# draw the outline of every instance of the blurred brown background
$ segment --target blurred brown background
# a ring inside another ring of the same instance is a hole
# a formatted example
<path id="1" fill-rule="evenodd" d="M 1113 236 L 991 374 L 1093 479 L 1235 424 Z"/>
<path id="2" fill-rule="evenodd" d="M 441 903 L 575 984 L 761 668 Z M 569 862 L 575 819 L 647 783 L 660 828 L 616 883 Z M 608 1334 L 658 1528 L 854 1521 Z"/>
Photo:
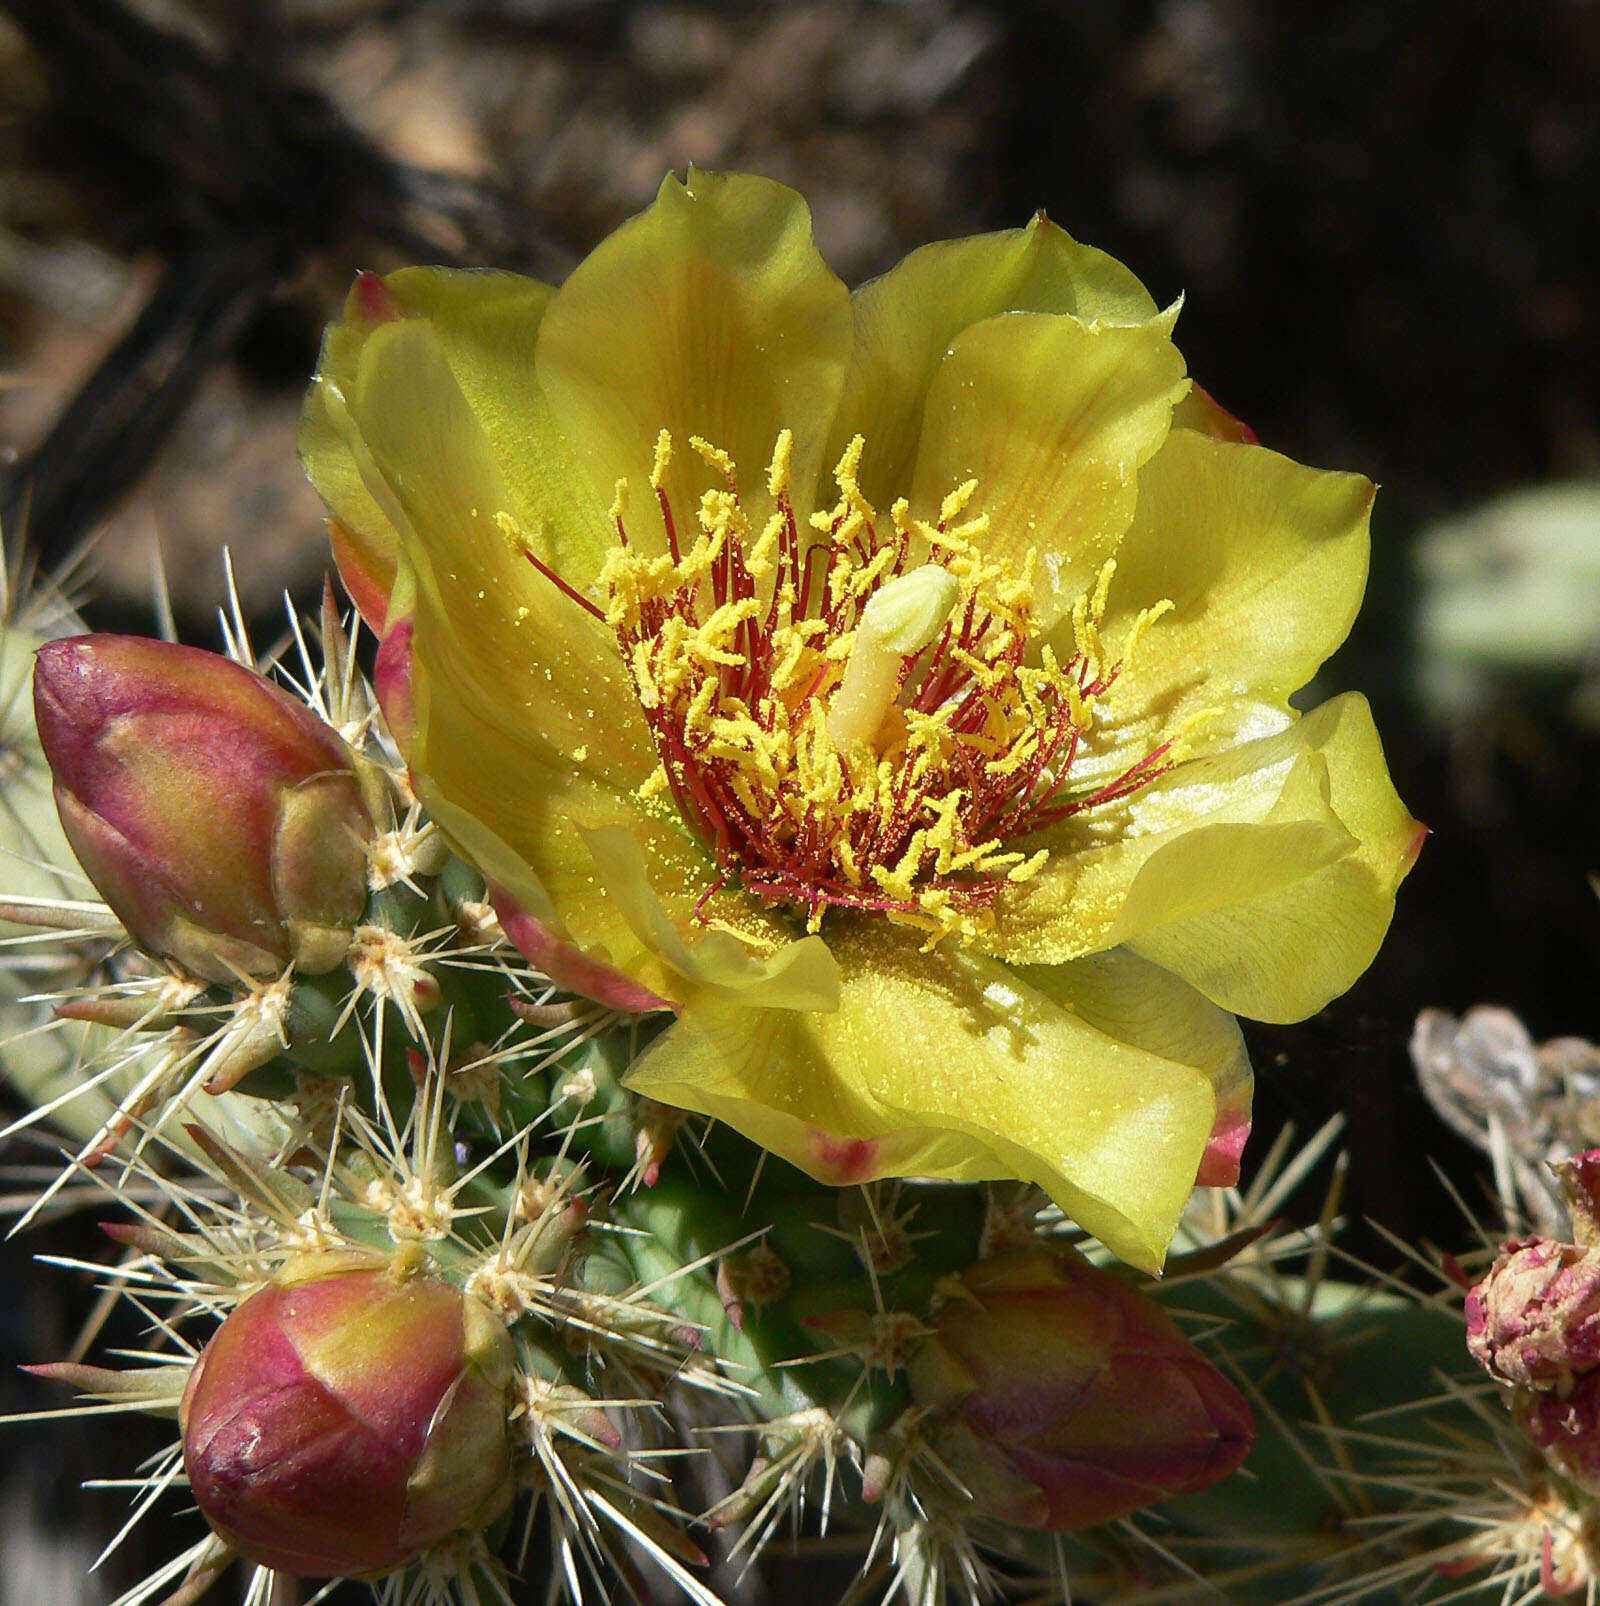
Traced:
<path id="1" fill-rule="evenodd" d="M 1470 1177 L 1469 1157 L 1430 1115 L 1412 1083 L 1404 1044 L 1419 1007 L 1508 1003 L 1540 1034 L 1600 1035 L 1596 824 L 1600 741 L 1568 697 L 1600 664 L 1600 634 L 1552 667 L 1493 666 L 1468 703 L 1443 707 L 1420 694 L 1413 552 L 1422 527 L 1514 486 L 1600 476 L 1600 5 L 1343 0 L 1314 7 L 1258 1 L 806 0 L 802 3 L 652 4 L 599 0 L 0 0 L 0 438 L 8 457 L 0 513 L 49 562 L 95 534 L 99 624 L 147 629 L 151 543 L 159 542 L 186 636 L 211 642 L 226 543 L 248 608 L 275 630 L 282 588 L 310 600 L 325 566 L 320 511 L 294 461 L 294 418 L 321 331 L 355 269 L 427 259 L 504 264 L 554 278 L 686 162 L 761 170 L 805 190 L 823 251 L 848 281 L 873 275 L 925 240 L 1021 223 L 1037 208 L 1134 266 L 1161 300 L 1187 295 L 1178 337 L 1198 379 L 1277 450 L 1381 480 L 1368 612 L 1318 690 L 1357 686 L 1374 698 L 1403 796 L 1434 829 L 1378 966 L 1350 997 L 1304 1027 L 1255 1031 L 1262 1127 L 1349 1112 L 1354 1205 L 1409 1235 L 1461 1235 L 1424 1153 Z M 0 1335 L 19 1359 L 58 1352 L 67 1315 L 47 1297 Z M 70 1596 L 11 1591 L 0 1577 L 0 1606 Z M 1600 522 L 1574 542 L 1600 551 Z M 1577 561 L 1572 588 L 1600 585 Z"/>

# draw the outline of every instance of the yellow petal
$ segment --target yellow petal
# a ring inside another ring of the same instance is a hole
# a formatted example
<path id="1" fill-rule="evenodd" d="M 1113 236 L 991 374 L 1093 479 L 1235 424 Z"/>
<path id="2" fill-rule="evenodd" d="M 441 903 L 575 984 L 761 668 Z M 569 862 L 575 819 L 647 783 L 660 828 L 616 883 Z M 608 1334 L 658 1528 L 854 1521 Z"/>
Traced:
<path id="1" fill-rule="evenodd" d="M 1174 410 L 1172 424 L 1173 430 L 1184 429 L 1196 431 L 1214 440 L 1257 445 L 1257 437 L 1247 424 L 1228 411 L 1202 387 L 1195 384 Z"/>
<path id="2" fill-rule="evenodd" d="M 349 446 L 344 425 L 329 414 L 330 393 L 341 395 L 353 387 L 361 348 L 372 325 L 361 312 L 360 293 L 366 281 L 359 281 L 347 300 L 344 319 L 329 326 L 324 336 L 315 378 L 306 398 L 299 423 L 298 448 L 307 476 L 337 520 L 344 525 L 359 552 L 372 554 L 371 569 L 392 575 L 398 554 L 398 535 L 369 490 L 361 469 Z"/>
<path id="3" fill-rule="evenodd" d="M 494 519 L 509 497 L 486 438 L 459 391 L 430 324 L 408 320 L 383 325 L 366 340 L 348 409 L 350 441 L 373 492 L 402 536 L 402 575 L 415 594 L 412 609 L 413 770 L 440 825 L 510 894 L 560 935 L 668 998 L 672 974 L 598 886 L 595 866 L 577 828 L 618 824 L 648 834 L 656 856 L 679 887 L 704 889 L 711 877 L 708 859 L 672 811 L 648 816 L 634 793 L 656 766 L 655 748 L 609 631 L 526 562 Z"/>
<path id="4" fill-rule="evenodd" d="M 792 941 L 781 940 L 782 927 L 740 899 L 687 901 L 692 889 L 681 877 L 652 875 L 636 823 L 633 829 L 617 825 L 579 829 L 602 885 L 646 948 L 661 956 L 683 979 L 758 1008 L 830 1012 L 838 1006 L 839 984 L 838 966 L 821 936 L 811 935 Z M 720 906 L 748 931 L 744 936 L 703 924 L 691 944 L 682 933 L 695 930 L 696 914 L 715 919 Z M 669 911 L 669 903 L 678 906 L 676 923 Z"/>
<path id="5" fill-rule="evenodd" d="M 556 943 L 570 945 L 591 966 L 615 971 L 647 992 L 672 1003 L 678 985 L 675 971 L 641 941 L 611 899 L 595 894 L 593 866 L 566 818 L 541 808 L 532 813 L 552 822 L 541 840 L 537 865 L 529 863 L 529 852 L 512 847 L 494 827 L 519 834 L 527 823 L 512 804 L 484 809 L 484 795 L 468 792 L 464 804 L 445 794 L 429 774 L 416 774 L 417 795 L 444 834 L 495 889 L 540 923 Z M 582 886 L 588 895 L 580 899 L 572 897 L 573 886 Z M 575 978 L 566 980 L 576 990 L 586 991 Z"/>
<path id="6" fill-rule="evenodd" d="M 969 511 L 987 513 L 991 522 L 983 546 L 1020 566 L 1030 547 L 1040 552 L 1033 595 L 1037 616 L 1046 628 L 1093 584 L 1102 565 L 1115 551 L 1135 512 L 1138 472 L 1166 438 L 1172 407 L 1187 387 L 1182 358 L 1170 339 L 1170 319 L 1161 317 L 1137 325 L 1089 324 L 1067 315 L 1013 313 L 976 324 L 957 337 L 930 384 L 911 497 L 914 513 L 932 517 L 949 491 L 973 477 L 979 484 Z"/>
<path id="7" fill-rule="evenodd" d="M 399 271 L 385 280 L 409 315 L 429 320 L 448 367 L 483 435 L 508 490 L 510 507 L 540 556 L 580 591 L 587 589 L 615 542 L 614 530 L 583 516 L 572 493 L 574 469 L 564 439 L 537 382 L 535 356 L 545 314 L 556 292 L 551 286 L 514 274 L 473 269 L 412 268 Z"/>
<path id="8" fill-rule="evenodd" d="M 787 928 L 731 889 L 713 891 L 716 873 L 710 856 L 671 807 L 642 807 L 635 796 L 552 754 L 531 726 L 497 724 L 480 695 L 466 694 L 451 680 L 447 658 L 430 677 L 425 653 L 417 678 L 428 694 L 414 764 L 419 795 L 444 831 L 488 877 L 554 934 L 663 998 L 675 1001 L 697 987 L 737 996 L 754 1007 L 826 1010 L 837 1000 L 837 968 L 820 936 L 793 940 Z"/>
<path id="9" fill-rule="evenodd" d="M 733 897 L 721 905 L 748 933 L 742 941 L 730 928 L 705 926 L 694 919 L 712 875 L 707 857 L 679 830 L 631 810 L 627 803 L 557 776 L 540 776 L 537 835 L 528 832 L 530 813 L 488 789 L 466 791 L 466 803 L 441 791 L 431 772 L 416 776 L 419 795 L 440 827 L 496 887 L 561 943 L 572 945 L 573 974 L 557 977 L 575 990 L 598 995 L 576 975 L 578 961 L 592 974 L 612 970 L 668 1003 L 699 989 L 761 1009 L 832 1009 L 838 1001 L 838 967 L 820 936 L 789 939 L 783 928 Z M 677 895 L 665 895 L 649 877 L 649 865 L 668 869 L 659 879 Z M 495 825 L 520 840 L 513 848 Z M 457 736 L 464 725 L 452 722 L 448 735 Z M 714 898 L 703 913 L 719 907 Z"/>
<path id="10" fill-rule="evenodd" d="M 676 998 L 684 988 L 675 968 L 645 937 L 604 881 L 582 832 L 614 826 L 639 836 L 663 881 L 678 887 L 690 907 L 715 876 L 710 859 L 672 809 L 646 812 L 607 750 L 608 727 L 638 718 L 636 705 L 600 688 L 584 704 L 582 681 L 562 676 L 564 642 L 557 636 L 542 638 L 535 658 L 538 667 L 552 669 L 552 681 L 538 680 L 522 698 L 493 694 L 470 668 L 445 622 L 426 603 L 417 610 L 415 668 L 417 727 L 411 761 L 419 796 L 445 832 L 481 870 L 556 934 L 664 998 Z M 564 752 L 550 737 L 560 731 L 584 733 L 579 746 Z M 506 676 L 521 678 L 522 664 L 507 664 Z"/>
<path id="11" fill-rule="evenodd" d="M 1113 947 L 1148 921 L 1163 923 L 1174 910 L 1189 911 L 1231 898 L 1237 888 L 1294 883 L 1346 855 L 1355 844 L 1325 799 L 1318 756 L 1306 750 L 1307 725 L 1304 720 L 1281 733 L 1181 765 L 1127 802 L 1097 834 L 1073 819 L 1027 840 L 1027 846 L 1047 845 L 1051 857 L 1033 879 L 1004 893 L 995 907 L 996 925 L 973 940 L 1014 964 L 1057 963 Z"/>
<path id="12" fill-rule="evenodd" d="M 1329 725 L 1322 744 L 1329 804 L 1356 842 L 1352 852 L 1295 883 L 1271 886 L 1131 935 L 1131 948 L 1182 976 L 1223 1007 L 1255 1019 L 1283 1022 L 1304 1019 L 1347 990 L 1372 962 L 1392 919 L 1396 889 L 1414 862 L 1426 833 L 1396 796 L 1365 698 L 1352 694 L 1331 701 L 1300 722 L 1303 726 L 1324 715 Z"/>
<path id="13" fill-rule="evenodd" d="M 853 295 L 854 344 L 844 392 L 825 467 L 836 461 L 853 435 L 861 432 L 868 442 L 859 475 L 864 494 L 881 509 L 909 491 L 928 388 L 954 337 L 977 322 L 1010 311 L 1072 314 L 1086 322 L 1140 323 L 1156 315 L 1156 305 L 1134 275 L 1107 254 L 1079 243 L 1041 214 L 1023 228 L 928 245 L 914 252 L 886 274 L 860 287 Z"/>
<path id="14" fill-rule="evenodd" d="M 1248 1054 L 1236 1019 L 1177 977 L 1121 947 L 1055 967 L 1018 967 L 1015 974 L 1104 1034 L 1169 1061 L 1194 1067 L 1232 1104 L 1247 1103 L 1251 1073 Z"/>
<path id="15" fill-rule="evenodd" d="M 686 444 L 696 434 L 730 454 L 741 473 L 741 489 L 760 527 L 764 472 L 781 429 L 794 431 L 793 474 L 797 507 L 803 518 L 840 390 L 850 342 L 849 293 L 817 253 L 804 200 L 782 185 L 754 176 L 709 174 L 691 169 L 687 185 L 669 174 L 653 206 L 618 229 L 573 272 L 547 311 L 537 355 L 538 377 L 574 453 L 583 505 L 607 539 L 613 534 L 605 521 L 618 478 L 630 480 L 639 530 L 629 523 L 630 537 L 659 539 L 654 513 L 643 505 L 658 431 L 670 430 L 678 447 L 666 484 L 679 524 L 687 524 L 710 477 Z"/>
<path id="16" fill-rule="evenodd" d="M 1080 1224 L 1136 1265 L 1158 1267 L 1193 1182 L 1217 1109 L 1208 1071 L 1103 1031 L 1087 1009 L 1076 1013 L 1072 977 L 1058 978 L 1054 998 L 1005 967 L 947 945 L 928 955 L 884 927 L 858 927 L 833 944 L 842 979 L 839 1009 L 831 1014 L 755 1012 L 723 1000 L 696 996 L 629 1074 L 628 1085 L 642 1095 L 720 1118 L 813 1175 L 836 1182 L 884 1175 L 927 1175 L 962 1180 L 1017 1177 L 1038 1183 Z M 1137 1005 L 1112 977 L 1085 977 L 1079 992 L 1108 1024 Z M 1180 1024 L 1146 1024 L 1141 1030 L 1148 1043 L 1179 1042 L 1192 1059 L 1220 1060 L 1216 1042 Z"/>
<path id="17" fill-rule="evenodd" d="M 539 281 L 504 272 L 420 267 L 402 269 L 381 280 L 364 274 L 347 302 L 344 321 L 329 327 L 316 377 L 302 416 L 300 444 L 308 474 L 333 511 L 367 551 L 393 551 L 398 538 L 364 482 L 343 431 L 328 413 L 331 393 L 352 395 L 367 339 L 394 321 L 422 321 L 431 328 L 450 374 L 484 436 L 506 488 L 506 503 L 544 558 L 581 586 L 590 580 L 614 541 L 608 530 L 598 540 L 592 521 L 578 518 L 571 491 L 572 469 L 535 378 L 534 354 L 543 315 L 555 290 Z"/>
<path id="18" fill-rule="evenodd" d="M 1122 947 L 1057 966 L 1019 968 L 1017 973 L 1046 995 L 1106 1035 L 1173 1062 L 1191 1066 L 1203 1074 L 1213 1089 L 1217 1113 L 1198 1181 L 1209 1186 L 1237 1183 L 1239 1158 L 1249 1133 L 1253 1078 L 1249 1057 L 1236 1019 L 1177 977 Z"/>
<path id="19" fill-rule="evenodd" d="M 400 580 L 411 620 L 412 729 L 408 752 L 420 791 L 446 833 L 506 892 L 558 936 L 666 998 L 695 982 L 781 998 L 804 995 L 810 1008 L 823 1001 L 830 961 L 822 944 L 797 945 L 799 956 L 779 954 L 781 930 L 729 894 L 711 898 L 704 912 L 715 918 L 728 902 L 763 939 L 759 961 L 723 931 L 694 957 L 669 920 L 688 927 L 715 875 L 709 857 L 670 807 L 646 811 L 636 795 L 658 758 L 609 630 L 529 564 L 512 532 L 526 534 L 519 504 L 487 427 L 494 387 L 448 348 L 445 320 L 402 317 L 366 330 L 343 383 L 324 382 L 322 409 L 374 505 L 398 536 Z M 585 833 L 619 832 L 649 858 L 653 877 L 671 892 L 671 918 L 650 889 L 597 864 Z M 436 309 L 471 287 L 430 275 L 424 281 Z M 512 279 L 502 300 L 511 309 L 523 302 Z M 457 370 L 466 372 L 474 394 L 464 394 Z M 640 913 L 655 907 L 655 926 Z"/>
<path id="20" fill-rule="evenodd" d="M 1095 845 L 1085 826 L 1070 821 L 1032 840 L 1050 845 L 1051 859 L 1034 879 L 1001 899 L 995 929 L 977 940 L 1014 963 L 1055 963 L 1124 943 L 1182 977 L 1222 1006 L 1258 1019 L 1301 1019 L 1347 988 L 1370 962 L 1392 913 L 1394 889 L 1416 855 L 1420 831 L 1394 793 L 1364 698 L 1351 694 L 1331 700 L 1281 732 L 1181 765 L 1128 800 L 1115 839 Z"/>
<path id="21" fill-rule="evenodd" d="M 1119 771 L 1197 712 L 1210 713 L 1202 738 L 1209 744 L 1281 722 L 1289 694 L 1306 684 L 1348 633 L 1360 603 L 1367 575 L 1372 484 L 1359 475 L 1314 471 L 1258 446 L 1216 442 L 1190 430 L 1174 430 L 1139 478 L 1137 514 L 1118 552 L 1103 633 L 1111 656 L 1118 656 L 1138 613 L 1165 600 L 1175 605 L 1143 637 L 1097 712 L 1099 762 L 1082 765 L 1081 775 Z M 1054 645 L 1059 655 L 1071 655 L 1070 630 L 1058 626 Z"/>
<path id="22" fill-rule="evenodd" d="M 363 464 L 367 487 L 402 537 L 402 561 L 415 578 L 417 629 L 413 654 L 429 676 L 446 664 L 465 695 L 479 698 L 503 725 L 538 727 L 536 739 L 553 754 L 616 787 L 636 787 L 655 767 L 654 747 L 608 629 L 533 567 L 505 523 L 512 499 L 486 435 L 455 382 L 436 331 L 427 322 L 407 320 L 381 325 L 366 340 L 352 393 L 346 399 L 330 391 L 329 406 L 347 405 L 346 443 Z"/>

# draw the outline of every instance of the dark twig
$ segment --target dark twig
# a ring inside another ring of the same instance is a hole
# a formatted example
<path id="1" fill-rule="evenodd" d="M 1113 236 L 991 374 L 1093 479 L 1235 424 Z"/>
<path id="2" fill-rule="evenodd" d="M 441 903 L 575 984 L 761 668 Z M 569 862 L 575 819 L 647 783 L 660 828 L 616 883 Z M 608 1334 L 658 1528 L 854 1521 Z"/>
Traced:
<path id="1" fill-rule="evenodd" d="M 99 364 L 33 453 L 21 462 L 0 488 L 0 528 L 25 530 L 44 567 L 52 569 L 76 539 L 141 476 L 213 363 L 226 355 L 271 291 L 278 266 L 257 237 L 242 233 L 198 240 L 170 265 L 133 327 Z"/>

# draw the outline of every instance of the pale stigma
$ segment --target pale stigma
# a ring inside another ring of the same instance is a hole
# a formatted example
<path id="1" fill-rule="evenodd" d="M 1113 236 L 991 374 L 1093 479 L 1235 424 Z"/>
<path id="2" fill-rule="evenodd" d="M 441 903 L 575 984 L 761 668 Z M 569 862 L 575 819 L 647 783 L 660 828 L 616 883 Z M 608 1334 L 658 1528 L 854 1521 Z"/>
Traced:
<path id="1" fill-rule="evenodd" d="M 927 564 L 879 586 L 867 601 L 854 634 L 843 677 L 831 697 L 826 721 L 828 733 L 838 751 L 848 752 L 855 743 L 870 744 L 899 693 L 905 661 L 931 644 L 945 625 L 958 599 L 960 587 L 957 577 L 941 564 Z"/>

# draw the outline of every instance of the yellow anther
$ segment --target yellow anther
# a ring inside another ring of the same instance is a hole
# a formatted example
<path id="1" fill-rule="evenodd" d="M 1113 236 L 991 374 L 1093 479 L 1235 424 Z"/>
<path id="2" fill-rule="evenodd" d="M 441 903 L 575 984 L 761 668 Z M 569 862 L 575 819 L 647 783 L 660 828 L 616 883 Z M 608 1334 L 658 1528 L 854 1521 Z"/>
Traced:
<path id="1" fill-rule="evenodd" d="M 770 516 L 759 537 L 746 553 L 746 568 L 754 580 L 762 580 L 774 572 L 775 558 L 786 523 L 785 515 L 779 510 Z"/>
<path id="2" fill-rule="evenodd" d="M 1130 629 L 1122 650 L 1121 659 L 1124 666 L 1130 663 L 1138 646 L 1149 629 L 1160 619 L 1176 607 L 1172 599 L 1163 599 L 1154 605 L 1141 610 Z"/>
<path id="3" fill-rule="evenodd" d="M 633 649 L 630 666 L 637 693 L 642 707 L 648 712 L 660 707 L 661 701 L 659 688 L 656 683 L 650 654 L 646 643 L 640 641 Z"/>
<path id="4" fill-rule="evenodd" d="M 830 510 L 813 513 L 810 522 L 812 527 L 825 534 L 831 534 L 836 543 L 846 546 L 866 526 L 876 518 L 876 511 L 861 492 L 858 479 L 859 467 L 864 447 L 864 437 L 858 434 L 847 445 L 834 470 L 834 477 L 839 490 L 839 502 Z"/>
<path id="5" fill-rule="evenodd" d="M 689 445 L 703 461 L 722 475 L 732 484 L 736 482 L 736 471 L 734 461 L 724 449 L 715 446 L 700 436 L 693 435 L 689 437 Z"/>
<path id="6" fill-rule="evenodd" d="M 1100 583 L 1093 594 L 1083 592 L 1074 602 L 1072 614 L 1073 634 L 1078 653 L 1098 673 L 1103 664 L 1104 652 L 1099 627 L 1103 614 L 1103 595 L 1109 580 L 1109 572 L 1113 565 L 1109 562 L 1101 572 Z"/>
<path id="7" fill-rule="evenodd" d="M 969 479 L 948 494 L 942 501 L 937 526 L 942 530 L 961 514 L 976 492 L 978 483 L 976 479 Z"/>
<path id="8" fill-rule="evenodd" d="M 685 712 L 683 721 L 685 733 L 699 735 L 709 731 L 710 711 L 716 692 L 716 681 L 709 677 L 699 685 Z"/>
<path id="9" fill-rule="evenodd" d="M 609 516 L 614 523 L 621 521 L 627 511 L 628 503 L 628 482 L 626 477 L 619 477 L 615 483 L 614 496 L 609 512 Z"/>
<path id="10" fill-rule="evenodd" d="M 727 540 L 733 538 L 743 549 L 750 529 L 739 496 L 729 490 L 709 489 L 702 494 L 698 515 L 703 531 L 712 542 L 714 551 L 720 553 Z"/>
<path id="11" fill-rule="evenodd" d="M 767 476 L 769 495 L 776 501 L 781 499 L 788 493 L 790 486 L 793 435 L 790 429 L 782 428 L 777 437 Z"/>
<path id="12" fill-rule="evenodd" d="M 1108 601 L 1110 589 L 1116 568 L 1116 559 L 1107 559 L 1098 576 L 1091 606 L 1091 616 L 1097 624 L 1103 619 Z"/>
<path id="13" fill-rule="evenodd" d="M 806 635 L 797 628 L 791 628 L 774 635 L 774 656 L 777 662 L 772 675 L 772 682 L 775 692 L 784 693 L 791 689 L 799 679 L 806 647 Z"/>
<path id="14" fill-rule="evenodd" d="M 1049 857 L 1049 852 L 1045 849 L 1040 849 L 1021 863 L 1017 864 L 1007 872 L 1007 880 L 1013 883 L 1023 883 L 1032 879 L 1042 870 Z"/>
<path id="15" fill-rule="evenodd" d="M 493 521 L 505 539 L 512 552 L 519 557 L 524 556 L 529 549 L 530 544 L 517 521 L 510 512 L 502 510 L 493 515 Z"/>
<path id="16" fill-rule="evenodd" d="M 846 498 L 859 497 L 859 485 L 858 480 L 859 468 L 865 445 L 864 435 L 857 433 L 847 445 L 836 466 L 834 476 L 839 489 Z"/>
<path id="17" fill-rule="evenodd" d="M 968 550 L 986 536 L 991 526 L 990 515 L 983 513 L 947 529 L 939 537 L 940 545 L 961 550 Z M 992 576 L 997 572 L 990 569 L 985 572 Z"/>
<path id="18" fill-rule="evenodd" d="M 1223 711 L 1219 706 L 1209 705 L 1197 710 L 1185 717 L 1168 743 L 1163 763 L 1168 766 L 1191 755 L 1194 749 L 1194 738 L 1222 718 Z"/>
<path id="19" fill-rule="evenodd" d="M 671 463 L 673 445 L 670 431 L 663 427 L 659 432 L 655 443 L 653 464 L 650 476 L 650 482 L 653 490 L 659 493 L 662 488 Z"/>
<path id="20" fill-rule="evenodd" d="M 897 554 L 893 548 L 885 547 L 876 552 L 868 563 L 852 570 L 842 570 L 849 590 L 858 597 L 865 598 L 878 591 L 879 581 L 887 570 L 893 566 Z M 948 575 L 948 571 L 941 566 L 928 566 L 938 568 L 938 573 Z"/>

